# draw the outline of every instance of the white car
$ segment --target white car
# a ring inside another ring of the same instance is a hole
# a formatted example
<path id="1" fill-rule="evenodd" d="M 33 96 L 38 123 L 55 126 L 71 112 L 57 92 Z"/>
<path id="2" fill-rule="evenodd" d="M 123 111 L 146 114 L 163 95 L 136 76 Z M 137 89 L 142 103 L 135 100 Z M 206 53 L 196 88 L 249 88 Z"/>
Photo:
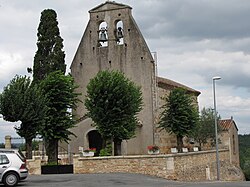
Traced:
<path id="1" fill-rule="evenodd" d="M 0 183 L 3 183 L 5 186 L 10 187 L 15 186 L 17 185 L 19 181 L 26 179 L 28 175 L 28 169 L 26 168 L 26 164 L 25 159 L 23 155 L 20 151 L 12 149 L 0 149 Z"/>

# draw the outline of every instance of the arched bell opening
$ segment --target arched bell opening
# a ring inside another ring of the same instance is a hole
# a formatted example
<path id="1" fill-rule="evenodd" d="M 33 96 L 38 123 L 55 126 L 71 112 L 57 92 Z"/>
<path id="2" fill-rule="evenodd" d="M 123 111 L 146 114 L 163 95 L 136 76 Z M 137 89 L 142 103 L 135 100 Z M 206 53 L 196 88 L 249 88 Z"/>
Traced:
<path id="1" fill-rule="evenodd" d="M 121 20 L 117 20 L 116 23 L 115 36 L 117 43 L 117 44 L 121 45 L 124 44 L 124 37 L 123 26 L 123 22 Z"/>
<path id="2" fill-rule="evenodd" d="M 108 46 L 108 31 L 107 33 L 108 26 L 106 22 L 104 21 L 99 24 L 98 37 L 99 47 L 104 47 Z"/>

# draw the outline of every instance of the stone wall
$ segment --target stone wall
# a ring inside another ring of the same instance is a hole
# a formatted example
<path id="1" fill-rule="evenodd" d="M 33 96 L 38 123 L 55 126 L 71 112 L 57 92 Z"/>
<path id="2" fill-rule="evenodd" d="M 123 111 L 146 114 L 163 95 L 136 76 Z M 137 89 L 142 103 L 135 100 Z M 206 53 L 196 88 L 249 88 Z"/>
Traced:
<path id="1" fill-rule="evenodd" d="M 27 159 L 26 162 L 27 167 L 29 171 L 29 174 L 36 175 L 41 175 L 41 157 L 39 156 L 33 156 L 33 158 L 31 159 Z"/>
<path id="2" fill-rule="evenodd" d="M 211 180 L 216 180 L 216 155 L 215 151 L 199 151 L 201 152 L 183 153 L 163 155 L 153 155 L 131 156 L 102 157 L 95 157 L 89 158 L 76 156 L 73 158 L 74 168 L 74 173 L 105 173 L 120 172 L 137 173 L 151 175 L 160 177 L 165 178 L 171 180 L 190 181 Z M 221 180 L 244 180 L 244 177 L 240 169 L 230 164 L 229 157 L 229 150 L 220 150 L 221 172 Z"/>
<path id="3" fill-rule="evenodd" d="M 107 173 L 118 172 L 135 173 L 146 174 L 171 179 L 175 179 L 173 168 L 173 161 L 171 157 L 167 158 L 159 155 L 155 156 L 144 155 L 142 156 L 127 156 L 105 157 L 96 157 L 90 158 L 76 157 L 73 159 L 74 165 L 74 173 Z M 166 164 L 162 164 L 166 162 Z"/>
<path id="4" fill-rule="evenodd" d="M 212 151 L 204 151 L 172 154 L 152 155 L 125 156 L 95 157 L 86 157 L 74 156 L 73 161 L 74 169 L 74 173 L 78 174 L 101 173 L 113 173 L 117 172 L 134 173 L 144 174 L 149 175 L 156 176 L 170 180 L 189 181 L 193 181 L 216 180 L 216 154 L 214 150 Z M 235 181 L 244 180 L 244 176 L 240 168 L 239 168 L 231 164 L 230 165 L 229 150 L 220 150 L 219 153 L 221 168 L 221 180 L 226 180 Z M 32 159 L 28 159 L 26 163 L 29 170 L 29 174 L 34 175 L 41 175 L 41 165 L 42 161 L 40 156 L 37 156 Z"/>

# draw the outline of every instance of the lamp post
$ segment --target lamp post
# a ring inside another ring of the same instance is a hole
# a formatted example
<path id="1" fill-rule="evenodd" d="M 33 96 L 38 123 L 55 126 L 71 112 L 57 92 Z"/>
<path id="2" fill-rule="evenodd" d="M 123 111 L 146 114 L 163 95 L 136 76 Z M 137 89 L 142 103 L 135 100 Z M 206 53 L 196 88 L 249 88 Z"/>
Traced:
<path id="1" fill-rule="evenodd" d="M 213 88 L 214 104 L 214 113 L 215 127 L 215 131 L 216 147 L 216 158 L 217 174 L 217 180 L 220 180 L 220 162 L 219 158 L 218 143 L 218 130 L 217 119 L 216 104 L 215 89 L 215 82 L 216 80 L 220 80 L 222 78 L 217 76 L 215 77 L 213 77 Z"/>

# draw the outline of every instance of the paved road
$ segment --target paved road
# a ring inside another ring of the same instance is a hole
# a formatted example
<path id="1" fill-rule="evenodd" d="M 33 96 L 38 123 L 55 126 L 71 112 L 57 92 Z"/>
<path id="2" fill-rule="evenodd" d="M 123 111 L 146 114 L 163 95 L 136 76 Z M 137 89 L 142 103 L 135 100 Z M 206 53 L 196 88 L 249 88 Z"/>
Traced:
<path id="1" fill-rule="evenodd" d="M 60 187 L 250 187 L 250 182 L 231 182 L 233 183 L 225 182 L 202 182 L 194 183 L 188 182 L 188 183 L 172 181 L 168 181 L 164 179 L 149 176 L 145 175 L 135 174 L 129 174 L 118 173 L 114 174 L 72 174 L 52 175 L 30 176 L 26 181 L 19 183 L 18 187 Z"/>

